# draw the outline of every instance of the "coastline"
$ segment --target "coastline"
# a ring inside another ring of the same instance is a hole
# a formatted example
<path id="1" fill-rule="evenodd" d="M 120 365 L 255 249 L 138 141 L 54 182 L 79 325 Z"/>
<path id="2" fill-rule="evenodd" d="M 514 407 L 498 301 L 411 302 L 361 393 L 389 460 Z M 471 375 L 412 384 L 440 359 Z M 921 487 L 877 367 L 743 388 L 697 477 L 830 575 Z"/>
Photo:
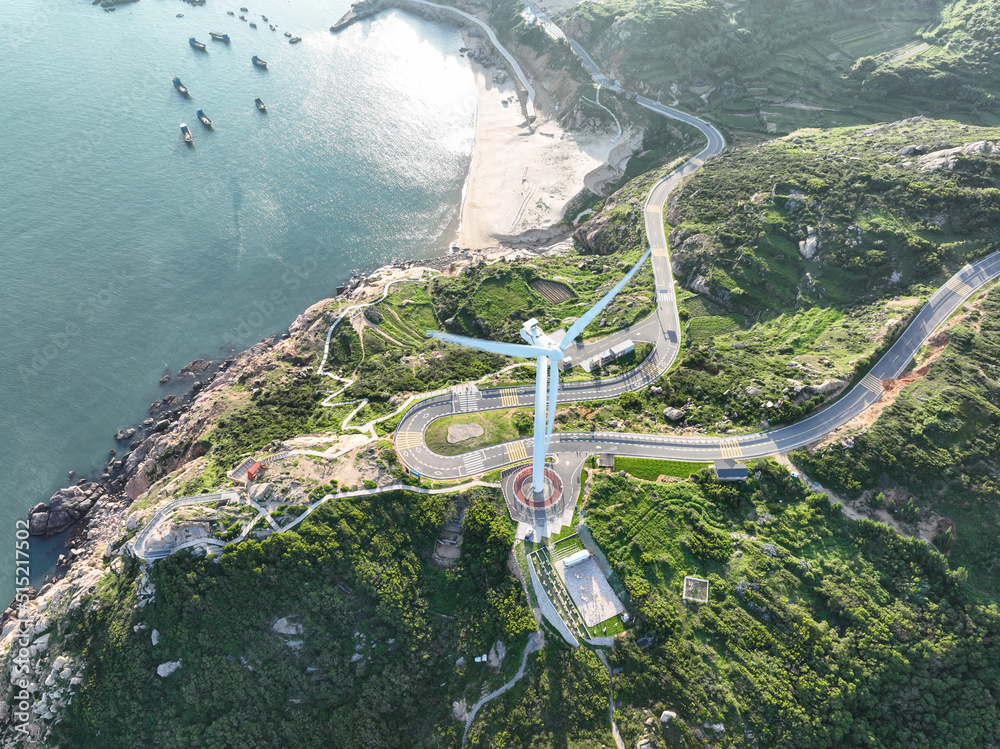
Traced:
<path id="1" fill-rule="evenodd" d="M 455 246 L 465 249 L 492 249 L 506 241 L 526 240 L 535 241 L 549 237 L 562 218 L 566 206 L 586 185 L 588 175 L 607 166 L 617 146 L 606 133 L 578 134 L 564 129 L 555 120 L 558 104 L 540 96 L 536 101 L 537 119 L 529 124 L 523 113 L 515 86 L 507 73 L 469 59 L 475 77 L 477 98 L 474 147 L 460 211 L 460 224 Z"/>

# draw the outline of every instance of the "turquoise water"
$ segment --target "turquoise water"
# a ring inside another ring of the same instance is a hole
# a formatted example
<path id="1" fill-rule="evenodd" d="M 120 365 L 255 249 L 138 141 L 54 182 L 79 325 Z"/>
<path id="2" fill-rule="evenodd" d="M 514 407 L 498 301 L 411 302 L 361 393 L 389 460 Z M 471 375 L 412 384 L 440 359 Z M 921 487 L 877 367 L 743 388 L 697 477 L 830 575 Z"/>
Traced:
<path id="1" fill-rule="evenodd" d="M 240 6 L 212 0 L 200 9 L 175 0 L 144 0 L 107 14 L 87 1 L 7 0 L 0 35 L 0 90 L 6 91 L 6 125 L 0 136 L 0 318 L 5 340 L 0 352 L 0 554 L 0 600 L 11 599 L 14 521 L 66 482 L 66 471 L 88 472 L 105 459 L 114 430 L 143 420 L 149 403 L 162 395 L 157 378 L 197 357 L 216 358 L 283 330 L 306 306 L 331 294 L 352 270 L 437 254 L 453 236 L 474 138 L 474 83 L 456 31 L 393 11 L 333 35 L 327 29 L 349 6 L 348 0 L 304 4 L 275 0 L 247 4 L 258 29 L 225 13 Z M 183 118 L 196 138 L 193 148 L 183 143 L 178 125 Z M 216 124 L 210 132 L 194 116 L 200 106 Z M 170 84 L 176 74 L 193 94 L 185 99 Z M 229 32 L 230 45 L 211 41 L 208 31 Z M 209 45 L 206 53 L 189 48 L 190 34 Z M 253 53 L 269 62 L 267 72 L 251 65 Z M 267 115 L 254 110 L 255 96 L 267 103 Z M 285 30 L 303 38 L 298 45 L 288 45 Z M 258 16 L 262 13 L 279 29 L 273 33 Z M 36 552 L 35 575 L 47 565 Z"/>

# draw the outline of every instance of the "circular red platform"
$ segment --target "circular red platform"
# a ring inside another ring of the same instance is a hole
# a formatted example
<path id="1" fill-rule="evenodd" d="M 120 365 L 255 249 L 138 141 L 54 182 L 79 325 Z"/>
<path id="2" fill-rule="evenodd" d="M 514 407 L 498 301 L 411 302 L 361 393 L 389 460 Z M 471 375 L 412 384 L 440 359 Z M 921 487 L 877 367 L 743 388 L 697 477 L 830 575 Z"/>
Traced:
<path id="1" fill-rule="evenodd" d="M 539 501 L 535 500 L 532 485 L 532 465 L 527 465 L 518 472 L 514 478 L 513 485 L 514 497 L 519 503 L 532 510 L 544 510 L 556 504 L 562 496 L 562 483 L 560 477 L 547 466 L 544 471 L 543 499 Z"/>

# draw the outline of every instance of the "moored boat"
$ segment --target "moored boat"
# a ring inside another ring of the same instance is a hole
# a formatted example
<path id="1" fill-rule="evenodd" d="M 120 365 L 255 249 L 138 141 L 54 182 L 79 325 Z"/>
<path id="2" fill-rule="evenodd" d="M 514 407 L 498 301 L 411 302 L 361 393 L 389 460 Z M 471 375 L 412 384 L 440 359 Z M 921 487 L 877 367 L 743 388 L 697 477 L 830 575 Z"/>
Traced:
<path id="1" fill-rule="evenodd" d="M 255 66 L 267 69 L 267 62 L 261 59 L 256 55 L 252 56 L 252 61 Z"/>
<path id="2" fill-rule="evenodd" d="M 289 32 L 284 32 L 284 34 L 286 37 L 290 37 L 293 35 Z"/>
<path id="3" fill-rule="evenodd" d="M 231 40 L 227 33 L 221 33 L 212 31 L 214 32 L 209 32 L 212 39 L 217 41 L 228 42 Z"/>
<path id="4" fill-rule="evenodd" d="M 184 122 L 180 122 L 180 129 L 184 138 L 184 141 L 189 144 L 193 144 L 193 137 L 189 130 L 187 125 Z"/>
<path id="5" fill-rule="evenodd" d="M 173 77 L 173 84 L 181 94 L 186 95 L 190 95 L 189 91 L 182 83 L 179 77 Z"/>
<path id="6" fill-rule="evenodd" d="M 237 17 L 241 20 L 242 20 L 246 21 L 247 20 L 245 16 L 241 14 Z"/>
<path id="7" fill-rule="evenodd" d="M 267 17 L 262 14 L 261 17 L 264 22 L 268 22 L 269 19 Z"/>
<path id="8" fill-rule="evenodd" d="M 204 113 L 203 109 L 199 108 L 196 112 L 198 119 L 207 127 L 212 127 L 212 120 Z"/>
<path id="9" fill-rule="evenodd" d="M 249 25 L 252 28 L 257 28 L 257 24 L 254 22 L 250 22 Z"/>
<path id="10" fill-rule="evenodd" d="M 248 12 L 248 8 L 244 7 L 241 7 L 240 10 L 245 13 L 246 12 Z"/>
<path id="11" fill-rule="evenodd" d="M 262 112 L 266 112 L 266 107 L 260 98 L 255 98 L 255 105 L 258 110 Z"/>
<path id="12" fill-rule="evenodd" d="M 289 43 L 291 44 L 295 44 L 301 42 L 301 37 L 296 36 L 289 39 Z"/>
<path id="13" fill-rule="evenodd" d="M 274 25 L 269 24 L 269 28 L 273 31 L 276 30 L 276 26 Z"/>
<path id="14" fill-rule="evenodd" d="M 235 12 L 231 11 L 227 11 L 227 15 L 231 16 L 235 16 Z"/>
<path id="15" fill-rule="evenodd" d="M 193 36 L 189 38 L 189 44 L 194 48 L 200 50 L 206 50 L 206 46 L 204 43 L 197 41 Z"/>

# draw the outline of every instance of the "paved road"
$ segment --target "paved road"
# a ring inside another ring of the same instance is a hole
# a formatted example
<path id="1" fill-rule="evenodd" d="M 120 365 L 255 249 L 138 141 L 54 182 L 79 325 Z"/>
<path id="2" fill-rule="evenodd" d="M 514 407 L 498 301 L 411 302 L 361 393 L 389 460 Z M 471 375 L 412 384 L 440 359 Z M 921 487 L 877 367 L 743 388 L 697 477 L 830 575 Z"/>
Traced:
<path id="1" fill-rule="evenodd" d="M 847 422 L 878 400 L 885 391 L 880 381 L 900 375 L 926 340 L 974 291 L 1000 275 L 1000 251 L 962 269 L 930 298 L 925 306 L 879 362 L 846 395 L 827 408 L 798 423 L 775 430 L 736 437 L 687 438 L 674 436 L 621 433 L 563 432 L 554 435 L 548 452 L 562 454 L 578 451 L 611 452 L 626 456 L 707 462 L 723 458 L 740 459 L 768 456 L 810 444 Z M 711 157 L 725 149 L 725 140 L 714 126 L 694 116 L 637 95 L 636 101 L 647 109 L 697 128 L 706 138 L 706 147 L 654 186 L 644 206 L 645 226 L 653 269 L 657 308 L 649 318 L 633 326 L 630 334 L 620 333 L 610 337 L 611 343 L 630 338 L 654 342 L 654 352 L 634 370 L 616 377 L 576 383 L 559 383 L 558 403 L 610 398 L 639 389 L 658 379 L 673 363 L 679 351 L 681 326 L 661 209 L 672 190 Z M 533 438 L 523 439 L 452 456 L 439 455 L 427 448 L 423 433 L 433 420 L 456 413 L 456 404 L 450 393 L 421 401 L 403 415 L 395 434 L 396 449 L 404 465 L 422 475 L 448 479 L 465 477 L 528 460 L 533 448 Z M 484 389 L 476 402 L 464 405 L 459 413 L 534 406 L 534 387 Z M 602 75 L 586 51 L 570 38 L 569 43 L 598 84 L 626 94 L 619 86 Z M 586 346 L 586 352 L 610 346 L 608 339 Z M 583 358 L 571 349 L 566 354 L 576 359 Z"/>

